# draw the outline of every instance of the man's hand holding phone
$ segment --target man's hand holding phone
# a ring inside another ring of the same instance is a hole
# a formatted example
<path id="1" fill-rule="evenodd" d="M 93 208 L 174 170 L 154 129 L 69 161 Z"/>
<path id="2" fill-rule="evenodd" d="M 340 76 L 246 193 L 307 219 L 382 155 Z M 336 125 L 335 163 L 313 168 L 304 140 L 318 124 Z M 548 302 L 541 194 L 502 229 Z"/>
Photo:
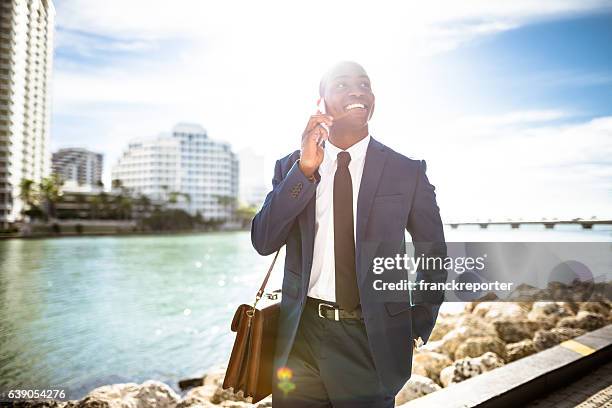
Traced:
<path id="1" fill-rule="evenodd" d="M 324 126 L 331 127 L 333 124 L 333 118 L 331 115 L 323 114 L 320 111 L 316 114 L 311 116 L 305 130 L 302 135 L 300 162 L 300 168 L 306 177 L 312 177 L 322 162 L 324 155 L 324 149 L 321 144 L 329 137 L 328 129 Z"/>

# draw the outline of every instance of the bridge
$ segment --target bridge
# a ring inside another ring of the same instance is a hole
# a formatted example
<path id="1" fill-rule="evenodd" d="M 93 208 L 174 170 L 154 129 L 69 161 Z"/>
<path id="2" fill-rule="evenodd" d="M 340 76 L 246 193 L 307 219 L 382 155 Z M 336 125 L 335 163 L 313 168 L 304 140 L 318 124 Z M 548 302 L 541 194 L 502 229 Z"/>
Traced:
<path id="1" fill-rule="evenodd" d="M 518 220 L 494 221 L 490 220 L 486 221 L 460 222 L 449 222 L 444 225 L 451 225 L 451 228 L 456 229 L 460 226 L 477 225 L 484 229 L 491 225 L 510 225 L 512 229 L 517 229 L 522 225 L 543 225 L 548 229 L 552 229 L 557 225 L 581 225 L 583 229 L 592 229 L 594 225 L 612 225 L 612 219 L 604 219 L 606 220 L 594 219 L 587 220 L 579 218 L 569 220 L 559 220 L 555 219 L 549 220 L 545 219 L 528 221 Z"/>

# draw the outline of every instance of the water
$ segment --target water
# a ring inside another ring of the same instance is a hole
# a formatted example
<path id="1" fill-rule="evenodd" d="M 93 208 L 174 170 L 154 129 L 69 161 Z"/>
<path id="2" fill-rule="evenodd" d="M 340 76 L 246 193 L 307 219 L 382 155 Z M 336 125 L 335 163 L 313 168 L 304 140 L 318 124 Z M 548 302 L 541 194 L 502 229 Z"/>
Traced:
<path id="1" fill-rule="evenodd" d="M 141 382 L 149 379 L 162 380 L 178 391 L 177 380 L 202 374 L 212 367 L 227 362 L 234 336 L 228 327 L 237 304 L 251 302 L 272 257 L 261 257 L 252 249 L 249 232 L 157 236 L 92 237 L 0 241 L 0 391 L 12 389 L 64 389 L 69 398 L 78 399 L 97 386 L 121 382 Z M 470 229 L 447 230 L 448 241 L 612 241 L 612 230 L 599 228 L 589 231 L 573 228 L 546 230 L 539 228 L 512 230 L 501 227 L 488 230 Z M 274 274 L 268 288 L 280 288 L 282 251 Z M 444 304 L 442 311 L 459 311 L 460 303 Z"/>

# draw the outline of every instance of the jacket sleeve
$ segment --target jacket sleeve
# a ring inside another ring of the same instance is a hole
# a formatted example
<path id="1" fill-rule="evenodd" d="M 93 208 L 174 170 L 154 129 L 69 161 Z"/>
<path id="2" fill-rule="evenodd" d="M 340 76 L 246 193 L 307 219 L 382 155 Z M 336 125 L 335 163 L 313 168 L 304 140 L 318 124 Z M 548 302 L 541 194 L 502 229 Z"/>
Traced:
<path id="1" fill-rule="evenodd" d="M 251 232 L 251 238 L 253 246 L 260 255 L 268 255 L 274 253 L 285 244 L 289 233 L 297 217 L 304 209 L 316 192 L 316 187 L 320 179 L 317 171 L 315 181 L 310 181 L 303 173 L 299 167 L 299 158 L 292 166 L 283 178 L 281 161 L 277 161 L 272 182 L 273 188 L 267 195 L 263 205 L 252 221 Z"/>
<path id="2" fill-rule="evenodd" d="M 415 256 L 432 257 L 439 257 L 443 260 L 447 255 L 447 251 L 442 223 L 439 208 L 436 201 L 435 188 L 429 181 L 426 175 L 426 163 L 423 159 L 418 169 L 417 183 L 411 211 L 408 220 L 406 228 L 411 234 L 415 252 Z M 414 337 L 420 336 L 424 342 L 427 342 L 435 324 L 440 306 L 444 299 L 444 291 L 421 290 L 415 290 L 413 294 L 414 307 L 412 320 Z M 435 282 L 446 282 L 448 272 L 442 267 L 433 269 L 424 270 L 420 267 L 417 271 L 416 281 Z"/>

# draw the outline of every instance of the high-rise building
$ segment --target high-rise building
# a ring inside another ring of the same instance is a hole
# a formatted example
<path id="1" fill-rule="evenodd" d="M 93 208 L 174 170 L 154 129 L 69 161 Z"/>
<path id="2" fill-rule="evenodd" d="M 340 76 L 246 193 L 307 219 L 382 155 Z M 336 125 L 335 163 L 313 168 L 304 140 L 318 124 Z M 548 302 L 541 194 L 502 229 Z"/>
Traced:
<path id="1" fill-rule="evenodd" d="M 265 179 L 265 163 L 264 156 L 256 153 L 252 148 L 246 148 L 238 152 L 240 164 L 240 200 L 244 203 L 251 206 L 260 207 L 262 204 L 269 190 L 268 184 Z"/>
<path id="2" fill-rule="evenodd" d="M 134 194 L 144 194 L 155 200 L 166 200 L 170 207 L 183 209 L 193 215 L 199 212 L 205 220 L 226 220 L 230 219 L 238 197 L 239 166 L 237 156 L 232 151 L 228 143 L 210 139 L 205 129 L 196 124 L 177 124 L 170 134 L 163 134 L 151 139 L 140 139 L 132 140 L 112 170 L 112 179 L 121 181 L 122 185 Z"/>
<path id="3" fill-rule="evenodd" d="M 63 148 L 52 154 L 52 171 L 60 177 L 63 181 L 72 185 L 87 186 L 97 187 L 101 182 L 103 166 L 103 155 L 81 148 Z"/>
<path id="4" fill-rule="evenodd" d="M 50 131 L 50 86 L 53 52 L 53 33 L 55 10 L 51 0 L 1 0 L 0 5 L 0 227 L 6 228 L 20 217 L 23 205 L 19 198 L 21 181 L 26 178 L 37 182 L 49 175 L 51 170 L 49 145 Z"/>

